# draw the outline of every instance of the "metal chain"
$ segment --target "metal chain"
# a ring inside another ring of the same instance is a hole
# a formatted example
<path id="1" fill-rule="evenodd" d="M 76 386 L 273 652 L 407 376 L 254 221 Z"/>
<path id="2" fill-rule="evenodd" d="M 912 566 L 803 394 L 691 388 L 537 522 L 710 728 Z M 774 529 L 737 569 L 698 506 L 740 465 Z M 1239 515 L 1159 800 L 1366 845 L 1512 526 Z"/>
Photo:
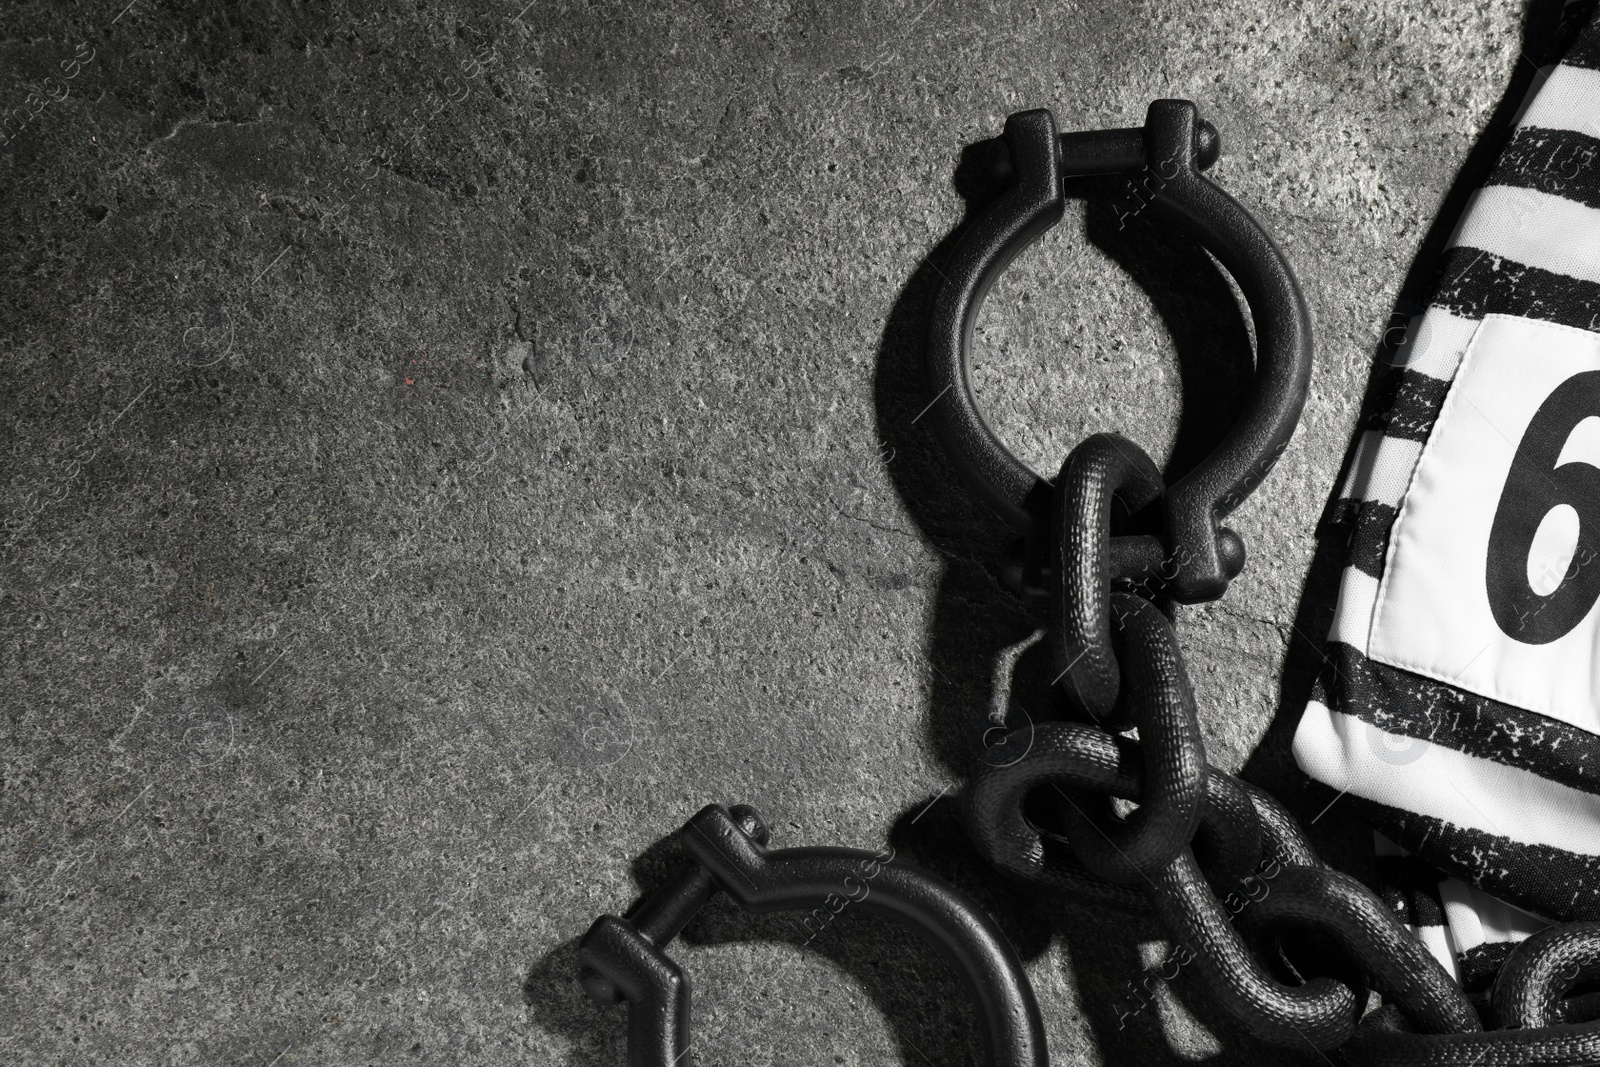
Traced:
<path id="1" fill-rule="evenodd" d="M 963 818 L 980 851 L 998 870 L 1022 883 L 1124 908 L 1153 911 L 1194 965 L 1220 1008 L 1254 1036 L 1284 1048 L 1341 1049 L 1350 1064 L 1388 1067 L 1600 1064 L 1600 1022 L 1569 1023 L 1594 998 L 1566 998 L 1571 990 L 1600 976 L 1600 923 L 1554 926 L 1520 944 L 1503 965 L 1482 1016 L 1442 966 L 1370 889 L 1319 860 L 1291 814 L 1265 792 L 1208 764 L 1177 636 L 1160 605 L 1167 569 L 1113 548 L 1113 503 L 1134 516 L 1159 511 L 1164 489 L 1157 467 L 1141 449 L 1119 435 L 1099 434 L 1079 444 L 1054 482 L 1052 540 L 1040 570 L 1050 592 L 1049 635 L 1065 701 L 1082 721 L 1048 722 L 1018 729 L 989 751 L 1026 752 L 1019 760 L 983 760 L 963 799 Z M 1041 829 L 1023 813 L 1023 803 L 1046 787 L 1059 829 Z M 1363 1016 L 1370 989 L 1382 995 L 1384 1006 Z M 1114 798 L 1139 805 L 1127 818 L 1116 817 Z"/>

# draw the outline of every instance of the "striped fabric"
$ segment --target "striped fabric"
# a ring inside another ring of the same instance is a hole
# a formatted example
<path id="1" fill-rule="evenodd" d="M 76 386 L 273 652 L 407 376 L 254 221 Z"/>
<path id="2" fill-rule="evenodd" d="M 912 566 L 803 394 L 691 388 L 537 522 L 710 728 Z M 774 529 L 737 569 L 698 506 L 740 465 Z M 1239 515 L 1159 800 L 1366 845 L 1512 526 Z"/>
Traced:
<path id="1" fill-rule="evenodd" d="M 1444 877 L 1437 869 L 1376 832 L 1374 838 L 1377 873 L 1383 900 L 1444 965 L 1469 993 L 1486 991 L 1511 948 L 1547 923 L 1457 879 Z"/>
<path id="2" fill-rule="evenodd" d="M 1348 553 L 1323 670 L 1295 736 L 1294 754 L 1303 771 L 1336 792 L 1379 832 L 1378 861 L 1391 904 L 1468 988 L 1482 987 L 1511 946 L 1547 922 L 1600 918 L 1600 738 L 1584 729 L 1376 661 L 1367 652 L 1395 520 L 1467 347 L 1486 315 L 1514 316 L 1600 333 L 1600 24 L 1583 29 L 1528 102 L 1486 185 L 1476 193 L 1443 257 L 1436 293 L 1425 312 L 1412 320 L 1360 429 L 1349 470 L 1329 517 L 1349 533 Z"/>

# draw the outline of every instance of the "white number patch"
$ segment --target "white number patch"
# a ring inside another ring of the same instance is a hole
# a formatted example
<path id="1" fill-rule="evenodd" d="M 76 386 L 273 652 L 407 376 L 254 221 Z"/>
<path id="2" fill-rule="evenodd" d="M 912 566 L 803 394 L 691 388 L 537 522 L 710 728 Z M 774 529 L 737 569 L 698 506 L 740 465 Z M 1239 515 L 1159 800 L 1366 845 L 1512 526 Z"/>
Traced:
<path id="1" fill-rule="evenodd" d="M 1490 315 L 1478 326 L 1424 449 L 1393 529 L 1366 652 L 1369 658 L 1600 733 L 1600 410 L 1600 334 L 1511 316 Z"/>

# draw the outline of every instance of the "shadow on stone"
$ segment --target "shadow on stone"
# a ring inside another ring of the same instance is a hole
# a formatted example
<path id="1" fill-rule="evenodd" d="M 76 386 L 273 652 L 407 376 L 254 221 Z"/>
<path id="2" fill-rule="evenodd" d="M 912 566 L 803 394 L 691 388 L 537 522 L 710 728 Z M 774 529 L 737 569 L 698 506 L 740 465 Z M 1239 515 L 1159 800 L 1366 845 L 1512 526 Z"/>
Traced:
<path id="1" fill-rule="evenodd" d="M 577 1067 L 615 1067 L 626 1063 L 627 1019 L 624 1009 L 601 1007 L 590 1000 L 579 983 L 578 936 L 560 944 L 535 963 L 524 979 L 522 990 L 523 1000 L 541 1028 L 569 1041 L 569 1063 Z"/>

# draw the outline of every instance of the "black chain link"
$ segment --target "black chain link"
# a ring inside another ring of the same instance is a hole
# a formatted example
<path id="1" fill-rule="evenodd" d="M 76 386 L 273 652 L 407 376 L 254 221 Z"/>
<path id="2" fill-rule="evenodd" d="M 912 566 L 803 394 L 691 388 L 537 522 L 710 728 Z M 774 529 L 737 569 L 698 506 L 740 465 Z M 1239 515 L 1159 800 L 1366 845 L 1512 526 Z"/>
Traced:
<path id="1" fill-rule="evenodd" d="M 1342 1049 L 1351 1064 L 1393 1066 L 1600 1063 L 1600 1022 L 1568 1022 L 1593 999 L 1566 995 L 1600 976 L 1600 923 L 1550 927 L 1519 946 L 1502 966 L 1484 1017 L 1430 952 L 1367 887 L 1321 862 L 1290 813 L 1267 793 L 1208 764 L 1189 682 L 1172 625 L 1160 606 L 1160 576 L 1113 573 L 1113 514 L 1147 515 L 1161 503 L 1161 480 L 1148 456 L 1124 438 L 1103 434 L 1086 439 L 1068 458 L 1054 487 L 1054 547 L 1045 570 L 1051 583 L 1050 636 L 1067 704 L 1085 721 L 1039 723 L 1014 732 L 997 749 L 1026 755 L 1006 762 L 983 760 L 963 799 L 968 830 L 986 859 L 1013 880 L 1120 907 L 1153 911 L 1196 968 L 1218 1006 L 1255 1037 L 1284 1048 Z M 1058 812 L 1057 830 L 1042 829 L 1024 814 L 1024 803 L 1042 794 Z M 1116 817 L 1114 798 L 1139 805 L 1126 818 Z M 1363 1018 L 1370 989 L 1385 1003 Z"/>

